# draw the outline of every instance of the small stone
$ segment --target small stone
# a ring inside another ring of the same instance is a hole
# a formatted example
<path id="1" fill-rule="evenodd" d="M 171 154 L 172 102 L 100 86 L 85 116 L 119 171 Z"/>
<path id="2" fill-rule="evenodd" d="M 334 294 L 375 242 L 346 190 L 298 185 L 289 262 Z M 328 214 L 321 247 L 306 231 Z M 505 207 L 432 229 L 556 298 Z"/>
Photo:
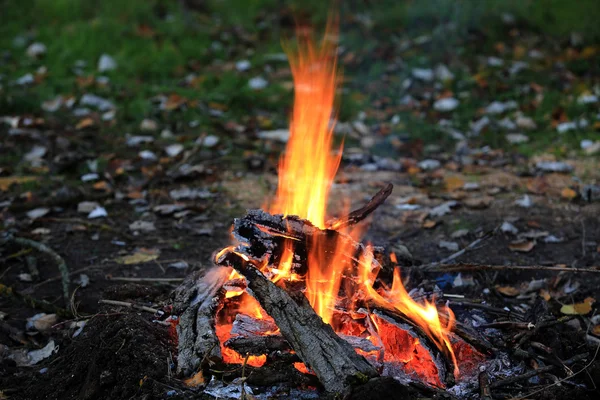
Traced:
<path id="1" fill-rule="evenodd" d="M 494 115 L 501 114 L 509 110 L 517 109 L 518 103 L 512 99 L 511 101 L 503 102 L 495 101 L 491 103 L 485 108 L 485 113 Z"/>
<path id="2" fill-rule="evenodd" d="M 99 59 L 98 64 L 98 68 L 99 72 L 111 71 L 117 68 L 117 64 L 116 62 L 110 55 L 106 54 L 102 54 Z"/>
<path id="3" fill-rule="evenodd" d="M 452 81 L 454 78 L 454 74 L 449 70 L 447 66 L 440 64 L 435 69 L 435 78 L 443 82 Z"/>
<path id="4" fill-rule="evenodd" d="M 259 76 L 260 77 L 255 77 L 251 79 L 250 79 L 248 83 L 251 89 L 257 90 L 261 90 L 267 87 L 268 85 L 268 81 L 263 78 Z"/>
<path id="5" fill-rule="evenodd" d="M 213 197 L 213 194 L 209 191 L 205 189 L 193 189 L 186 187 L 179 189 L 174 189 L 169 192 L 170 197 L 175 200 L 188 199 L 207 199 Z"/>
<path id="6" fill-rule="evenodd" d="M 210 148 L 214 147 L 218 144 L 220 140 L 218 136 L 213 135 L 209 135 L 203 138 L 202 145 L 203 147 Z"/>
<path id="7" fill-rule="evenodd" d="M 581 104 L 593 104 L 598 102 L 598 96 L 589 94 L 582 94 L 578 99 L 578 103 Z"/>
<path id="8" fill-rule="evenodd" d="M 151 143 L 154 141 L 154 137 L 150 136 L 128 136 L 126 142 L 127 146 L 132 147 L 136 147 L 140 145 L 140 144 Z"/>
<path id="9" fill-rule="evenodd" d="M 412 71 L 412 76 L 416 79 L 427 82 L 431 82 L 434 78 L 434 72 L 432 69 L 418 68 L 414 68 Z"/>
<path id="10" fill-rule="evenodd" d="M 101 111 L 106 111 L 111 110 L 115 108 L 114 104 L 108 100 L 96 95 L 87 93 L 82 96 L 79 101 L 80 105 L 94 107 Z"/>
<path id="11" fill-rule="evenodd" d="M 457 206 L 457 202 L 453 200 L 442 203 L 430 210 L 429 215 L 431 217 L 440 217 L 442 216 L 450 213 L 452 208 Z"/>
<path id="12" fill-rule="evenodd" d="M 139 157 L 145 160 L 152 161 L 156 161 L 158 158 L 155 153 L 149 150 L 143 150 L 138 153 Z"/>
<path id="13" fill-rule="evenodd" d="M 156 121 L 149 119 L 144 119 L 143 121 L 142 119 L 140 126 L 140 130 L 144 132 L 154 132 L 154 131 L 158 130 L 158 125 Z"/>
<path id="14" fill-rule="evenodd" d="M 178 262 L 171 263 L 166 267 L 169 268 L 182 269 L 186 269 L 190 266 L 189 265 L 187 262 L 183 261 L 176 261 Z"/>
<path id="15" fill-rule="evenodd" d="M 18 274 L 18 279 L 23 282 L 32 282 L 33 280 L 31 274 L 27 273 L 22 273 Z"/>
<path id="16" fill-rule="evenodd" d="M 136 221 L 130 224 L 129 228 L 131 231 L 150 232 L 156 231 L 156 228 L 153 222 L 147 221 L 143 221 L 139 220 L 141 221 Z"/>
<path id="17" fill-rule="evenodd" d="M 47 47 L 43 43 L 36 42 L 32 44 L 27 48 L 26 52 L 29 57 L 37 59 L 45 55 L 47 51 Z"/>
<path id="18" fill-rule="evenodd" d="M 44 101 L 41 106 L 44 111 L 49 112 L 53 112 L 51 113 L 58 111 L 63 104 L 64 100 L 64 98 L 60 95 L 50 100 Z"/>
<path id="19" fill-rule="evenodd" d="M 84 213 L 88 214 L 96 208 L 101 206 L 96 202 L 86 201 L 82 201 L 78 205 L 77 211 L 80 213 Z"/>
<path id="20" fill-rule="evenodd" d="M 35 78 L 34 77 L 31 73 L 27 73 L 16 80 L 15 83 L 18 85 L 24 86 L 29 85 L 35 82 Z"/>
<path id="21" fill-rule="evenodd" d="M 250 61 L 246 60 L 243 60 L 236 62 L 235 66 L 238 71 L 243 72 L 248 70 L 251 68 L 251 64 Z"/>
<path id="22" fill-rule="evenodd" d="M 276 129 L 278 130 L 264 131 L 259 132 L 257 136 L 261 139 L 268 140 L 275 140 L 279 141 L 283 143 L 287 143 L 289 139 L 290 134 L 289 130 L 285 129 Z"/>
<path id="23" fill-rule="evenodd" d="M 600 153 L 600 141 L 597 141 L 592 144 L 584 149 L 584 153 L 587 155 L 593 155 L 599 153 Z"/>
<path id="24" fill-rule="evenodd" d="M 437 169 L 441 167 L 441 165 L 440 161 L 433 159 L 427 159 L 422 161 L 417 164 L 420 169 L 426 171 L 433 170 Z"/>
<path id="25" fill-rule="evenodd" d="M 564 162 L 550 161 L 542 161 L 537 163 L 536 164 L 536 168 L 544 172 L 551 172 L 568 173 L 574 170 L 572 166 Z"/>
<path id="26" fill-rule="evenodd" d="M 466 236 L 469 234 L 469 230 L 467 229 L 459 229 L 451 234 L 451 238 L 456 239 L 458 239 Z"/>
<path id="27" fill-rule="evenodd" d="M 529 117 L 521 115 L 520 115 L 516 118 L 515 122 L 518 128 L 528 130 L 532 130 L 537 128 L 537 126 L 533 119 Z"/>
<path id="28" fill-rule="evenodd" d="M 451 98 L 446 98 L 440 99 L 434 102 L 433 107 L 436 111 L 445 112 L 453 111 L 454 110 L 458 107 L 460 103 L 457 99 L 450 97 Z"/>
<path id="29" fill-rule="evenodd" d="M 38 218 L 40 218 L 46 215 L 50 212 L 50 209 L 46 208 L 35 208 L 35 209 L 28 211 L 26 215 L 30 219 L 34 220 Z"/>
<path id="30" fill-rule="evenodd" d="M 487 62 L 488 66 L 495 67 L 502 67 L 504 64 L 504 60 L 497 57 L 491 56 L 492 57 L 488 57 Z"/>
<path id="31" fill-rule="evenodd" d="M 532 206 L 533 205 L 533 201 L 531 199 L 529 195 L 526 195 L 521 198 L 515 201 L 515 204 L 519 206 L 524 208 L 528 208 Z"/>
<path id="32" fill-rule="evenodd" d="M 490 119 L 486 116 L 485 116 L 480 119 L 476 121 L 471 123 L 471 129 L 475 136 L 478 136 L 484 128 L 488 126 L 490 123 Z"/>
<path id="33" fill-rule="evenodd" d="M 503 233 L 509 233 L 514 235 L 518 234 L 519 230 L 512 224 L 510 222 L 504 221 L 501 226 L 500 228 Z"/>
<path id="34" fill-rule="evenodd" d="M 81 176 L 81 181 L 84 182 L 94 181 L 99 179 L 99 175 L 96 173 L 89 173 Z"/>
<path id="35" fill-rule="evenodd" d="M 512 144 L 519 144 L 526 143 L 529 141 L 529 137 L 526 135 L 519 133 L 510 133 L 505 136 L 508 142 Z"/>
<path id="36" fill-rule="evenodd" d="M 108 215 L 106 210 L 102 207 L 96 207 L 96 208 L 92 210 L 89 214 L 87 218 L 90 219 L 94 219 L 98 218 L 107 217 Z"/>
<path id="37" fill-rule="evenodd" d="M 442 248 L 452 251 L 454 251 L 454 252 L 459 250 L 459 246 L 458 243 L 454 242 L 444 241 L 440 241 L 438 244 L 439 247 Z"/>
<path id="38" fill-rule="evenodd" d="M 179 155 L 184 149 L 184 146 L 181 144 L 174 144 L 167 146 L 165 149 L 165 153 L 170 157 L 175 157 Z"/>

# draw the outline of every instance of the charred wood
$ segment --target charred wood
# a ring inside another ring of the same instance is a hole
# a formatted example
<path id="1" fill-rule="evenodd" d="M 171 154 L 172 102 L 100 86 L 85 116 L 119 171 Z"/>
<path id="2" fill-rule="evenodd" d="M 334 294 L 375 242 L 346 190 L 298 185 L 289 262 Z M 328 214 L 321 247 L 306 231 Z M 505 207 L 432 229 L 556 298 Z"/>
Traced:
<path id="1" fill-rule="evenodd" d="M 225 292 L 222 288 L 228 276 L 227 269 L 223 267 L 218 267 L 210 270 L 204 274 L 196 273 L 191 276 L 178 287 L 174 293 L 173 312 L 180 315 L 179 322 L 177 326 L 178 342 L 178 372 L 188 377 L 199 369 L 203 360 L 208 360 L 212 358 L 221 359 L 219 342 L 215 328 L 215 316 L 222 302 Z"/>
<path id="2" fill-rule="evenodd" d="M 243 256 L 231 252 L 222 256 L 218 263 L 222 265 L 232 266 L 248 280 L 248 288 L 264 309 L 275 321 L 283 335 L 303 362 L 316 374 L 326 391 L 336 393 L 340 393 L 353 383 L 363 381 L 369 378 L 377 376 L 376 369 L 361 356 L 357 354 L 351 345 L 336 334 L 330 325 L 324 323 L 309 304 L 303 295 L 294 300 L 284 289 L 280 288 L 270 281 Z"/>
<path id="3" fill-rule="evenodd" d="M 380 206 L 389 196 L 392 192 L 393 188 L 393 184 L 389 183 L 384 187 L 364 206 L 351 212 L 346 216 L 331 220 L 327 222 L 328 229 L 338 230 L 358 223 L 363 220 Z"/>
<path id="4" fill-rule="evenodd" d="M 225 341 L 224 345 L 229 348 L 230 348 L 243 355 L 247 354 L 256 356 L 264 354 L 269 354 L 276 351 L 287 351 L 291 350 L 289 343 L 280 335 L 258 335 L 254 336 L 235 336 Z"/>

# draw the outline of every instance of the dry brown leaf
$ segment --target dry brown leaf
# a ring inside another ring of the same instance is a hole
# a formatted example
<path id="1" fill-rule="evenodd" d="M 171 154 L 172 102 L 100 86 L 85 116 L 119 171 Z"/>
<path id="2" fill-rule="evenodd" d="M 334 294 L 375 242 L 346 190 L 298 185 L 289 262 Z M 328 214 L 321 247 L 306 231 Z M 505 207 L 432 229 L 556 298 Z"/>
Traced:
<path id="1" fill-rule="evenodd" d="M 544 289 L 541 289 L 539 293 L 542 298 L 547 301 L 549 301 L 551 300 L 551 296 L 548 290 Z"/>
<path id="2" fill-rule="evenodd" d="M 479 196 L 481 197 L 476 197 L 470 198 L 463 200 L 464 205 L 465 205 L 470 208 L 477 209 L 481 209 L 486 208 L 490 206 L 494 199 L 493 197 L 489 196 Z"/>
<path id="3" fill-rule="evenodd" d="M 89 118 L 85 118 L 79 122 L 76 126 L 76 129 L 79 130 L 90 127 L 94 126 L 95 123 L 93 119 L 88 117 Z"/>
<path id="4" fill-rule="evenodd" d="M 564 305 L 561 309 L 561 313 L 568 315 L 586 315 L 592 311 L 592 305 L 595 301 L 595 299 L 591 297 L 587 297 L 582 303 L 578 303 L 570 305 Z"/>
<path id="5" fill-rule="evenodd" d="M 460 189 L 464 186 L 465 182 L 463 179 L 458 176 L 454 175 L 455 176 L 448 176 L 444 178 L 446 189 L 449 191 L 453 191 L 459 189 Z"/>
<path id="6" fill-rule="evenodd" d="M 532 178 L 528 180 L 526 186 L 529 192 L 533 194 L 537 194 L 539 195 L 543 194 L 547 191 L 548 187 L 548 181 L 547 183 L 545 176 L 542 176 L 538 177 Z"/>
<path id="7" fill-rule="evenodd" d="M 104 191 L 108 192 L 111 191 L 111 187 L 109 183 L 105 181 L 99 181 L 94 184 L 93 187 L 95 190 Z"/>
<path id="8" fill-rule="evenodd" d="M 573 189 L 566 187 L 561 192 L 561 196 L 562 198 L 570 200 L 576 197 L 577 195 L 577 191 L 576 193 Z"/>
<path id="9" fill-rule="evenodd" d="M 9 189 L 11 185 L 16 184 L 25 183 L 35 181 L 39 179 L 39 177 L 35 176 L 12 176 L 8 177 L 0 177 L 0 190 L 5 191 Z"/>
<path id="10" fill-rule="evenodd" d="M 521 242 L 516 242 L 510 243 L 508 247 L 511 251 L 518 252 L 530 252 L 535 246 L 536 242 L 534 241 L 525 241 Z"/>
<path id="11" fill-rule="evenodd" d="M 594 327 L 593 329 L 592 327 L 592 333 L 596 336 L 600 336 L 600 324 L 595 326 Z"/>
<path id="12" fill-rule="evenodd" d="M 509 286 L 496 286 L 495 289 L 500 293 L 505 296 L 510 297 L 515 297 L 520 294 L 519 290 L 513 287 Z"/>
<path id="13" fill-rule="evenodd" d="M 429 229 L 433 228 L 437 225 L 437 221 L 432 220 L 428 219 L 426 220 L 425 220 L 422 226 L 424 227 L 422 228 Z"/>
<path id="14" fill-rule="evenodd" d="M 132 254 L 120 257 L 115 258 L 114 261 L 120 264 L 130 265 L 133 264 L 138 264 L 147 262 L 155 260 L 160 256 L 158 250 L 152 249 L 141 248 Z"/>
<path id="15" fill-rule="evenodd" d="M 189 387 L 194 388 L 200 387 L 206 383 L 205 376 L 204 378 L 203 373 L 200 369 L 196 374 L 189 378 L 184 380 L 184 384 Z"/>

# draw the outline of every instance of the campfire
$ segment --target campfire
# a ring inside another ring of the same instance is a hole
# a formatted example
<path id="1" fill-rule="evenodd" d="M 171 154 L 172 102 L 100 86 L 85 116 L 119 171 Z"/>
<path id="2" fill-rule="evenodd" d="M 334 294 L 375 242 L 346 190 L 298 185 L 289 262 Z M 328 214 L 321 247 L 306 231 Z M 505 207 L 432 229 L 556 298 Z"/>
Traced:
<path id="1" fill-rule="evenodd" d="M 473 359 L 485 358 L 454 331 L 455 319 L 452 310 L 433 296 L 411 296 L 403 282 L 396 256 L 361 240 L 366 229 L 364 221 L 392 192 L 392 184 L 385 186 L 363 207 L 333 218 L 327 214 L 330 190 L 340 163 L 343 146 L 334 147 L 335 97 L 339 79 L 336 56 L 336 24 L 329 22 L 325 37 L 316 44 L 308 33 L 300 33 L 297 49 L 287 50 L 294 80 L 295 96 L 288 144 L 279 164 L 279 179 L 276 195 L 263 210 L 250 210 L 247 215 L 234 221 L 233 232 L 234 244 L 217 252 L 214 259 L 217 266 L 204 277 L 194 291 L 195 297 L 179 322 L 179 370 L 190 377 L 216 365 L 241 365 L 256 372 L 278 370 L 274 379 L 293 381 L 296 385 L 313 386 L 319 384 L 328 392 L 339 393 L 354 383 L 360 383 L 377 376 L 390 376 L 402 382 L 416 382 L 434 388 L 446 388 L 473 376 Z"/>

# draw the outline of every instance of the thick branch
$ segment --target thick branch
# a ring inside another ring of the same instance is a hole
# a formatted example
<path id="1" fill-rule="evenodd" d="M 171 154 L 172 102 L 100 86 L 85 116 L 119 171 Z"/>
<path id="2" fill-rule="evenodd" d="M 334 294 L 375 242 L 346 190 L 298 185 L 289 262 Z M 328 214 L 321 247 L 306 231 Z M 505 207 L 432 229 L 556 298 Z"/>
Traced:
<path id="1" fill-rule="evenodd" d="M 352 382 L 363 381 L 371 377 L 377 376 L 376 370 L 361 356 L 357 354 L 349 343 L 337 336 L 330 325 L 324 323 L 308 303 L 303 295 L 297 303 L 285 290 L 280 288 L 270 281 L 241 255 L 232 252 L 220 257 L 219 264 L 232 266 L 248 279 L 248 288 L 264 309 L 275 321 L 283 335 L 301 359 L 317 376 L 327 392 L 342 393 Z"/>

